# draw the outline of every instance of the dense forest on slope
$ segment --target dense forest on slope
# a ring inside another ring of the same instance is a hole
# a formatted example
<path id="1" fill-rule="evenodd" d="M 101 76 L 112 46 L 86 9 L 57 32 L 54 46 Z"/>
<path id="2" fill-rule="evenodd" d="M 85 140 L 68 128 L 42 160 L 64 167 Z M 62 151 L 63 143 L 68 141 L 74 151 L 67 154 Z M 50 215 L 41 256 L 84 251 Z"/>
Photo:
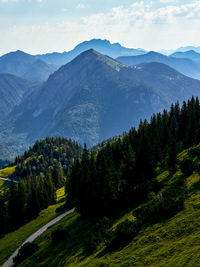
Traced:
<path id="1" fill-rule="evenodd" d="M 157 168 L 156 181 L 162 184 L 162 189 L 159 193 L 149 192 L 148 197 L 141 205 L 124 210 L 112 219 L 104 218 L 100 220 L 88 219 L 82 216 L 76 212 L 69 215 L 61 221 L 49 229 L 33 242 L 37 247 L 37 251 L 30 256 L 23 254 L 24 258 L 28 258 L 19 265 L 20 267 L 33 266 L 65 266 L 69 267 L 78 266 L 104 266 L 109 267 L 118 266 L 122 267 L 135 266 L 148 266 L 152 267 L 173 266 L 200 266 L 199 236 L 200 232 L 200 173 L 199 169 L 200 159 L 200 145 L 182 151 L 177 157 L 176 173 L 172 174 L 168 169 Z M 172 207 L 170 199 L 174 190 L 180 201 L 181 187 L 184 193 L 184 200 L 181 201 L 182 205 L 175 215 L 168 213 Z M 144 218 L 143 224 L 138 229 L 134 227 L 140 213 Z M 160 212 L 157 216 L 155 212 L 159 206 L 162 211 L 169 211 L 165 214 Z M 112 238 L 116 241 L 114 247 L 110 247 Z M 147 218 L 150 214 L 154 214 L 153 218 Z M 189 162 L 190 168 L 184 168 Z"/>
<path id="2" fill-rule="evenodd" d="M 14 162 L 9 166 L 13 165 L 16 166 L 15 170 L 11 177 L 15 179 L 19 179 L 24 178 L 31 175 L 43 175 L 49 168 L 52 172 L 56 172 L 59 168 L 65 177 L 69 167 L 76 159 L 81 157 L 82 151 L 81 146 L 77 143 L 67 139 L 59 137 L 55 138 L 48 138 L 38 141 L 31 147 L 21 156 L 16 157 Z M 57 185 L 59 182 L 55 179 L 54 183 L 58 188 L 62 185 Z"/>
<path id="3" fill-rule="evenodd" d="M 66 188 L 69 195 L 69 201 L 84 215 L 100 217 L 104 215 L 110 216 L 117 213 L 121 209 L 123 209 L 129 205 L 133 205 L 139 201 L 143 201 L 147 196 L 148 192 L 153 191 L 158 192 L 163 186 L 155 181 L 155 171 L 157 167 L 168 167 L 172 174 L 176 171 L 176 154 L 185 148 L 200 143 L 200 106 L 198 98 L 193 98 L 183 103 L 181 109 L 178 103 L 172 105 L 169 112 L 165 110 L 162 114 L 153 115 L 149 124 L 147 121 L 141 122 L 138 129 L 132 128 L 129 133 L 111 143 L 109 143 L 100 150 L 97 155 L 91 153 L 85 148 L 83 154 L 82 160 L 77 160 L 72 167 L 68 177 L 68 181 Z M 174 196 L 172 198 L 175 203 Z M 177 205 L 180 204 L 178 200 Z"/>
<path id="4" fill-rule="evenodd" d="M 75 142 L 62 138 L 47 138 L 40 141 L 38 141 L 27 151 L 22 155 L 24 156 L 17 157 L 13 163 L 9 165 L 14 171 L 10 178 L 16 179 L 20 180 L 18 184 L 12 183 L 9 189 L 2 190 L 0 193 L 0 214 L 1 220 L 0 231 L 0 235 L 15 229 L 27 222 L 36 217 L 40 211 L 49 205 L 55 202 L 55 190 L 63 186 L 65 182 L 66 176 L 70 165 L 82 155 L 82 148 Z"/>

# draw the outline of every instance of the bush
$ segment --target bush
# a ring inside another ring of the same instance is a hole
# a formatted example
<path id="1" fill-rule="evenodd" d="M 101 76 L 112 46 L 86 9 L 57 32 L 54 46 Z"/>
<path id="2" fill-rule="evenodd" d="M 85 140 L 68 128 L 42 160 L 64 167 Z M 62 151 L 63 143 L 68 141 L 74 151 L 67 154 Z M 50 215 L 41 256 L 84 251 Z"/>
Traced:
<path id="1" fill-rule="evenodd" d="M 194 171 L 196 167 L 195 163 L 193 163 L 195 162 L 189 159 L 187 159 L 183 160 L 180 164 L 180 166 L 182 173 L 186 176 L 190 176 Z"/>
<path id="2" fill-rule="evenodd" d="M 183 183 L 183 179 L 178 179 L 174 184 L 166 188 L 155 197 L 143 205 L 134 210 L 134 216 L 140 220 L 145 223 L 148 222 L 156 222 L 162 219 L 168 218 L 184 208 L 184 202 L 186 194 L 186 192 L 185 187 L 181 184 Z"/>
<path id="3" fill-rule="evenodd" d="M 109 242 L 110 238 L 110 232 L 109 228 L 111 225 L 110 220 L 106 217 L 105 217 L 100 220 L 99 221 L 94 227 L 93 233 L 91 233 L 85 243 L 85 251 L 88 253 L 90 253 L 96 250 L 100 243 L 103 242 L 106 244 Z"/>
<path id="4" fill-rule="evenodd" d="M 39 249 L 39 246 L 37 244 L 33 243 L 27 243 L 23 245 L 20 249 L 17 255 L 13 259 L 14 265 L 16 266 L 32 255 Z"/>
<path id="5" fill-rule="evenodd" d="M 91 253 L 95 251 L 101 242 L 101 238 L 98 237 L 100 236 L 96 233 L 91 233 L 85 242 L 84 246 L 85 248 L 85 252 L 87 253 Z"/>
<path id="6" fill-rule="evenodd" d="M 117 227 L 115 231 L 111 237 L 110 241 L 107 245 L 108 248 L 110 249 L 114 249 L 127 244 L 137 235 L 140 230 L 142 226 L 142 224 L 140 220 L 133 221 L 127 220 L 123 221 L 125 222 L 120 223 Z"/>
<path id="7" fill-rule="evenodd" d="M 51 233 L 51 237 L 52 241 L 53 244 L 57 244 L 61 242 L 66 240 L 68 238 L 69 234 L 67 230 L 63 229 L 57 229 Z"/>
<path id="8" fill-rule="evenodd" d="M 197 157 L 195 156 L 200 157 L 200 147 L 196 147 L 194 148 L 189 149 L 188 154 L 188 155 L 192 157 Z"/>

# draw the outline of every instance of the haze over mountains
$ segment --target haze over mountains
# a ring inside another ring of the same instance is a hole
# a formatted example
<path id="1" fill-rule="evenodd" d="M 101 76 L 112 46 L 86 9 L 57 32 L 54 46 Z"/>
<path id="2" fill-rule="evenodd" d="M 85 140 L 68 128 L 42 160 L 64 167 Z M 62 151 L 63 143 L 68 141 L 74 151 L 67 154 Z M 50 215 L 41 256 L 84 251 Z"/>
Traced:
<path id="1" fill-rule="evenodd" d="M 55 64 L 59 66 L 63 65 L 71 61 L 72 60 L 81 53 L 90 49 L 93 49 L 105 55 L 107 55 L 113 58 L 120 57 L 118 56 L 123 56 L 140 55 L 146 53 L 144 49 L 135 49 L 127 48 L 122 46 L 118 43 L 111 44 L 108 40 L 94 39 L 93 39 L 89 41 L 86 41 L 77 45 L 74 49 L 68 52 L 60 53 L 52 53 L 41 55 L 37 55 L 37 57 L 47 62 Z"/>
<path id="2" fill-rule="evenodd" d="M 171 56 L 166 56 L 156 52 L 150 51 L 152 52 L 147 53 L 143 55 L 135 56 L 129 56 L 119 57 L 116 59 L 120 62 L 129 66 L 133 65 L 137 65 L 143 63 L 157 62 L 165 64 L 171 67 L 185 75 L 196 79 L 200 79 L 200 64 L 196 61 L 190 60 L 192 59 L 185 56 L 186 57 L 177 57 L 176 54 Z"/>
<path id="3" fill-rule="evenodd" d="M 186 58 L 197 62 L 200 63 L 200 54 L 196 52 L 193 50 L 188 50 L 190 51 L 182 52 L 176 52 L 171 55 L 171 57 L 180 58 Z"/>
<path id="4" fill-rule="evenodd" d="M 168 57 L 155 52 L 149 52 L 145 54 L 144 50 L 129 49 L 122 47 L 118 44 L 112 44 L 108 41 L 95 39 L 78 45 L 75 49 L 67 53 L 56 53 L 39 56 L 33 56 L 20 51 L 13 52 L 0 57 L 0 68 L 2 72 L 14 73 L 15 75 L 4 73 L 0 74 L 0 115 L 0 140 L 4 148 L 0 154 L 0 159 L 8 159 L 8 150 L 11 158 L 27 149 L 35 140 L 50 136 L 63 136 L 91 146 L 95 145 L 103 140 L 122 133 L 139 124 L 140 119 L 150 118 L 152 114 L 161 111 L 177 101 L 181 102 L 191 97 L 200 95 L 200 81 L 187 77 L 188 76 L 200 78 L 200 70 L 198 60 L 200 55 L 193 51 L 175 53 Z M 93 49 L 86 50 L 93 45 L 110 56 L 106 56 Z M 60 67 L 61 62 L 68 61 L 71 57 L 72 61 Z M 132 56 L 118 57 L 116 61 L 111 56 L 115 57 L 121 55 L 130 55 Z M 134 55 L 139 53 L 143 55 Z"/>
<path id="5" fill-rule="evenodd" d="M 42 81 L 47 80 L 50 74 L 57 70 L 61 66 L 71 61 L 81 53 L 90 49 L 94 49 L 100 53 L 122 61 L 126 64 L 131 65 L 150 62 L 158 62 L 166 64 L 170 66 L 185 75 L 194 78 L 200 79 L 199 71 L 200 69 L 200 62 L 199 60 L 200 54 L 194 51 L 181 52 L 177 54 L 178 49 L 173 51 L 172 55 L 168 57 L 156 52 L 149 52 L 142 49 L 135 49 L 123 47 L 118 43 L 111 44 L 108 40 L 92 39 L 92 40 L 83 42 L 79 44 L 73 49 L 71 51 L 60 53 L 57 52 L 40 55 L 31 55 L 18 50 L 4 55 L 0 57 L 0 73 L 8 73 L 27 79 Z M 192 48 L 196 47 L 189 47 Z"/>

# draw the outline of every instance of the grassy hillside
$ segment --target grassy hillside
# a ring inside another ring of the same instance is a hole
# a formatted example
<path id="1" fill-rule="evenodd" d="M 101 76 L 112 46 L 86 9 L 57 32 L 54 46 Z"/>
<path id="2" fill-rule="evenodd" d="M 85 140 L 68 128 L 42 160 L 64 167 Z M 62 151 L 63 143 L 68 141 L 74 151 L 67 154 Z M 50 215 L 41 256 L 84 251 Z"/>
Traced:
<path id="1" fill-rule="evenodd" d="M 7 167 L 0 170 L 0 177 L 1 177 L 5 178 L 10 176 L 14 173 L 16 166 L 9 166 L 11 167 Z"/>
<path id="2" fill-rule="evenodd" d="M 71 214 L 49 229 L 35 241 L 39 246 L 39 250 L 31 257 L 23 262 L 20 266 L 154 266 L 200 266 L 200 245 L 199 241 L 200 231 L 200 176 L 195 170 L 192 174 L 184 178 L 187 190 L 187 196 L 184 205 L 184 209 L 172 217 L 167 219 L 161 220 L 156 223 L 147 223 L 133 240 L 127 245 L 119 249 L 110 251 L 106 250 L 102 242 L 96 251 L 88 255 L 84 249 L 84 243 L 90 233 L 94 231 L 94 222 L 81 218 L 78 213 Z M 157 170 L 159 174 L 157 177 L 158 180 L 163 182 L 165 186 L 170 184 L 177 179 L 183 176 L 178 166 L 177 172 L 172 177 L 167 170 Z M 51 243 L 51 234 L 54 230 L 59 228 L 68 230 L 69 235 L 65 241 L 56 245 Z M 190 159 L 199 164 L 200 160 L 198 155 L 194 153 L 190 153 L 191 150 L 184 150 L 178 157 L 180 165 L 185 159 Z M 112 222 L 112 229 L 126 219 L 134 220 L 132 209 L 121 215 L 118 219 Z M 200 151 L 200 146 L 198 146 L 192 151 Z"/>
<path id="3" fill-rule="evenodd" d="M 51 220 L 59 215 L 60 214 L 56 213 L 56 209 L 62 205 L 63 205 L 63 201 L 65 201 L 64 188 L 60 188 L 62 189 L 57 190 L 57 203 L 40 212 L 39 216 L 36 219 L 21 227 L 17 230 L 8 234 L 4 237 L 0 239 L 0 265 L 4 263 L 5 261 L 28 237 L 39 229 Z"/>

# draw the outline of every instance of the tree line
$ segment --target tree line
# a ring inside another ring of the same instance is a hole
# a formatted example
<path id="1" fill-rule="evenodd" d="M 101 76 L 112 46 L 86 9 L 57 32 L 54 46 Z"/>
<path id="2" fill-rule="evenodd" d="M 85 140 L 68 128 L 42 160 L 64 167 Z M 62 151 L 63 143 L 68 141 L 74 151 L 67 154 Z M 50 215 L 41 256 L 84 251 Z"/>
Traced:
<path id="1" fill-rule="evenodd" d="M 70 169 L 67 180 L 66 189 L 68 193 L 68 201 L 79 210 L 82 215 L 91 216 L 110 216 L 130 205 L 136 205 L 139 201 L 143 201 L 151 191 L 158 192 L 162 185 L 157 182 L 155 173 L 156 167 L 164 168 L 168 168 L 172 175 L 176 170 L 177 159 L 176 154 L 186 148 L 187 148 L 200 142 L 200 106 L 199 99 L 193 97 L 186 103 L 185 101 L 180 108 L 179 103 L 171 105 L 170 111 L 164 110 L 163 113 L 154 114 L 149 122 L 146 120 L 140 123 L 138 129 L 133 128 L 127 133 L 102 147 L 96 154 L 88 150 L 85 146 L 81 160 L 77 159 Z"/>
<path id="2" fill-rule="evenodd" d="M 56 190 L 52 177 L 51 172 L 47 171 L 46 175 L 43 177 L 30 176 L 25 179 L 21 179 L 18 185 L 12 182 L 9 188 L 9 190 L 5 190 L 0 193 L 0 236 L 5 234 L 16 229 L 31 220 L 37 217 L 40 211 L 46 208 L 51 204 L 55 203 L 56 199 Z"/>
<path id="3" fill-rule="evenodd" d="M 77 143 L 69 139 L 59 137 L 51 138 L 48 137 L 44 139 L 37 142 L 31 147 L 21 156 L 16 157 L 15 161 L 10 165 L 16 165 L 16 169 L 11 178 L 16 179 L 14 180 L 25 178 L 32 175 L 41 176 L 46 172 L 48 168 L 52 168 L 52 177 L 56 188 L 63 186 L 64 182 L 63 177 L 67 174 L 69 166 L 73 164 L 74 160 L 80 157 L 82 152 L 82 147 Z"/>
<path id="4" fill-rule="evenodd" d="M 51 204 L 55 203 L 56 199 L 56 190 L 64 185 L 69 166 L 78 158 L 81 157 L 82 149 L 77 143 L 67 139 L 58 137 L 56 138 L 46 138 L 40 141 L 38 141 L 31 147 L 22 156 L 16 157 L 15 161 L 8 166 L 17 166 L 11 178 L 19 180 L 18 184 L 11 183 L 9 189 L 1 190 L 0 193 L 0 236 L 16 229 L 31 220 L 37 217 L 40 211 L 46 208 Z"/>

